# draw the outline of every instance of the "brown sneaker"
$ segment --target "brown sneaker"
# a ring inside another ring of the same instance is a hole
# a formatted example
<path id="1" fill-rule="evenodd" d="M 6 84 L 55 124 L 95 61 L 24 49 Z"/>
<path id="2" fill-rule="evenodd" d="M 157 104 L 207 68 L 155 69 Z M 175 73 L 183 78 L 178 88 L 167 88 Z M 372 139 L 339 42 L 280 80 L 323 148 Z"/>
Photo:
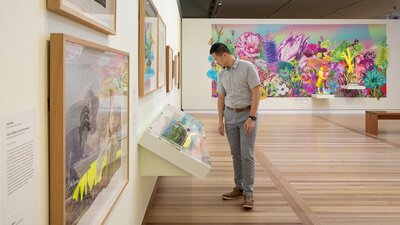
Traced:
<path id="1" fill-rule="evenodd" d="M 254 206 L 254 201 L 253 196 L 244 196 L 244 199 L 243 208 L 248 209 L 252 209 Z"/>
<path id="2" fill-rule="evenodd" d="M 228 200 L 240 198 L 243 196 L 243 191 L 235 187 L 232 192 L 226 193 L 222 195 L 222 197 L 224 200 Z"/>

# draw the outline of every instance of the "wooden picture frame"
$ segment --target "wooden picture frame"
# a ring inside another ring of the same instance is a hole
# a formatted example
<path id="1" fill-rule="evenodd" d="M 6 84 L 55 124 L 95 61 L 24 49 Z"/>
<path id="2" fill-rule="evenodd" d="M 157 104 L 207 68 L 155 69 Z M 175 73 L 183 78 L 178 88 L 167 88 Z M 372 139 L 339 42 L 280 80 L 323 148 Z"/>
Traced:
<path id="1" fill-rule="evenodd" d="M 178 68 L 178 89 L 180 89 L 182 81 L 182 58 L 180 52 L 178 52 L 178 65 L 179 63 Z"/>
<path id="2" fill-rule="evenodd" d="M 173 49 L 169 46 L 167 46 L 166 49 L 166 65 L 167 69 L 166 78 L 166 91 L 167 93 L 171 91 L 172 90 L 174 85 L 173 84 L 173 75 L 174 71 L 173 56 Z"/>
<path id="3" fill-rule="evenodd" d="M 175 57 L 175 74 L 174 72 L 175 78 L 175 84 L 179 90 L 180 86 L 179 83 L 180 85 L 181 73 L 181 60 L 180 53 L 179 51 Z"/>
<path id="4" fill-rule="evenodd" d="M 116 35 L 116 0 L 47 0 L 47 9 L 61 15 L 78 22 L 98 31 L 108 35 Z"/>
<path id="5" fill-rule="evenodd" d="M 161 17 L 158 14 L 158 50 L 158 66 L 157 87 L 159 88 L 164 87 L 166 83 L 166 43 L 167 29 L 165 24 Z"/>
<path id="6" fill-rule="evenodd" d="M 140 0 L 139 3 L 139 80 L 139 97 L 145 96 L 157 90 L 158 64 L 158 12 L 155 6 L 151 0 Z"/>
<path id="7" fill-rule="evenodd" d="M 176 86 L 177 86 L 177 56 L 175 55 L 173 59 L 173 85 Z"/>
<path id="8" fill-rule="evenodd" d="M 50 165 L 50 224 L 55 225 L 78 224 L 103 224 L 128 183 L 129 175 L 129 63 L 129 53 L 110 48 L 63 34 L 51 34 L 50 41 L 50 146 L 49 154 Z"/>

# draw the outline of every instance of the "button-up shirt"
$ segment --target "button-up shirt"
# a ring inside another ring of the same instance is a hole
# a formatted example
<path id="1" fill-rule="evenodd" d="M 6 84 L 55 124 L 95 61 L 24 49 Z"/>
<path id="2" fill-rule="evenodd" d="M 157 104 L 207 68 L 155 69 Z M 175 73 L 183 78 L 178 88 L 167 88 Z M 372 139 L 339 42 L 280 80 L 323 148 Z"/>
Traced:
<path id="1" fill-rule="evenodd" d="M 232 66 L 228 68 L 224 68 L 221 72 L 219 76 L 217 88 L 217 92 L 225 96 L 225 106 L 232 108 L 243 108 L 252 104 L 252 96 L 251 89 L 261 84 L 255 66 L 251 63 L 237 58 Z"/>

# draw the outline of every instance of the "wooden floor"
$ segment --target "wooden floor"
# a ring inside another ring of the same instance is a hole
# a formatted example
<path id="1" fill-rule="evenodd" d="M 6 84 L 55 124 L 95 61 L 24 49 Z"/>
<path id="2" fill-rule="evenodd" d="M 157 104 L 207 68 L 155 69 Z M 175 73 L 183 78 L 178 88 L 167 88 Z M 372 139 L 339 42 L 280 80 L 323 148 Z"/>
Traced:
<path id="1" fill-rule="evenodd" d="M 233 186 L 233 173 L 229 147 L 225 137 L 220 137 L 216 132 L 216 116 L 203 116 L 198 117 L 205 123 L 210 154 L 214 166 L 205 181 L 189 177 L 162 177 L 152 205 L 145 220 L 149 224 L 221 224 L 255 224 L 335 224 L 340 225 L 353 224 L 382 225 L 400 225 L 400 149 L 395 144 L 398 136 L 392 134 L 400 131 L 389 125 L 388 130 L 385 124 L 380 124 L 380 134 L 376 137 L 363 135 L 364 115 L 345 116 L 289 115 L 269 115 L 261 116 L 255 151 L 256 161 L 255 208 L 251 211 L 246 211 L 241 208 L 242 199 L 227 201 L 221 200 L 221 194 L 231 190 Z"/>

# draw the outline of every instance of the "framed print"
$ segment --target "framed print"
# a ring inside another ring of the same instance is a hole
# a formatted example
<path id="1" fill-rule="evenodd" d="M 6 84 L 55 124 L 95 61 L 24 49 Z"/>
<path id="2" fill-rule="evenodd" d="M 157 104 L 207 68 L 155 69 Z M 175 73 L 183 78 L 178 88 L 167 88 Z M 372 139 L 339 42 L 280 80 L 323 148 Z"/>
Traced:
<path id="1" fill-rule="evenodd" d="M 173 89 L 173 70 L 174 72 L 173 65 L 174 67 L 173 60 L 173 49 L 169 46 L 167 46 L 166 49 L 166 53 L 167 57 L 166 60 L 167 66 L 166 83 L 167 87 L 166 91 L 169 92 Z"/>
<path id="2" fill-rule="evenodd" d="M 158 15 L 157 10 L 151 0 L 140 0 L 140 9 L 139 13 L 140 17 L 139 22 L 139 42 L 140 40 L 139 49 L 139 96 L 144 96 L 149 94 L 157 89 L 158 65 Z"/>
<path id="3" fill-rule="evenodd" d="M 47 8 L 52 11 L 81 23 L 85 25 L 108 35 L 112 34 L 112 35 L 116 34 L 116 0 L 47 0 Z"/>
<path id="4" fill-rule="evenodd" d="M 166 78 L 166 26 L 164 22 L 160 16 L 158 16 L 158 39 L 159 43 L 158 44 L 159 48 L 158 55 L 158 72 L 157 87 L 160 88 L 164 86 L 165 86 Z"/>
<path id="5" fill-rule="evenodd" d="M 50 43 L 50 162 L 50 225 L 70 225 L 103 224 L 118 199 L 128 183 L 129 103 L 129 54 L 124 52 L 62 34 L 51 34 Z"/>

